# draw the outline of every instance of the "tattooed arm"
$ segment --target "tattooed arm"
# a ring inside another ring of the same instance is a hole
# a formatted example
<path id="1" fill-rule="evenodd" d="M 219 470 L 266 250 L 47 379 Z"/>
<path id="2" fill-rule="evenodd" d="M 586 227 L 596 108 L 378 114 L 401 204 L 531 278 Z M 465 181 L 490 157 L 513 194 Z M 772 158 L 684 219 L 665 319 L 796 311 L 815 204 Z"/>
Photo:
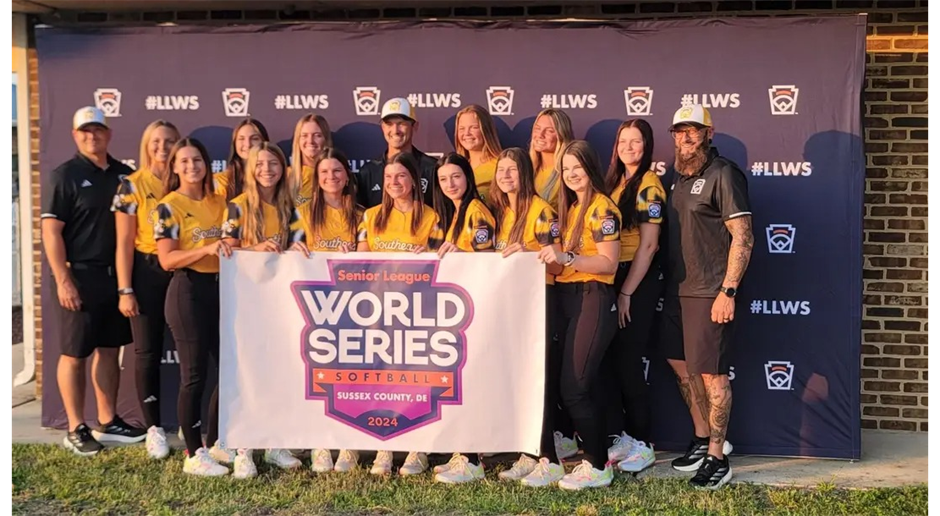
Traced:
<path id="1" fill-rule="evenodd" d="M 727 220 L 725 224 L 732 236 L 732 240 L 729 253 L 726 274 L 722 286 L 737 288 L 748 266 L 753 246 L 752 219 L 750 215 L 743 215 L 738 217 Z"/>

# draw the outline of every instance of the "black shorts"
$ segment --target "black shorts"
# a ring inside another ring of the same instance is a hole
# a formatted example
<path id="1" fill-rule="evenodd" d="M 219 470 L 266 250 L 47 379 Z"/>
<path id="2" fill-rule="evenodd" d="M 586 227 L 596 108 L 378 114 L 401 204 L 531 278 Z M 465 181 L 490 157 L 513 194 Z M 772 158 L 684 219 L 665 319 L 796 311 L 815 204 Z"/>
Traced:
<path id="1" fill-rule="evenodd" d="M 677 302 L 680 306 L 681 322 L 681 332 L 684 352 L 687 369 L 690 374 L 709 374 L 728 375 L 730 370 L 730 350 L 734 327 L 734 321 L 723 324 L 714 323 L 711 319 L 711 310 L 715 299 L 709 298 L 679 297 Z"/>
<path id="2" fill-rule="evenodd" d="M 660 351 L 664 358 L 668 360 L 672 360 L 685 361 L 682 316 L 682 312 L 678 296 L 666 294 L 663 300 L 663 305 L 660 318 L 659 335 L 658 339 Z"/>
<path id="3" fill-rule="evenodd" d="M 69 311 L 62 307 L 57 298 L 51 303 L 53 323 L 58 325 L 59 344 L 62 355 L 77 358 L 86 358 L 97 348 L 116 348 L 132 342 L 129 320 L 118 311 L 117 281 L 112 268 L 86 268 L 76 263 L 71 270 L 81 301 L 81 311 Z M 57 292 L 53 278 L 53 293 Z"/>

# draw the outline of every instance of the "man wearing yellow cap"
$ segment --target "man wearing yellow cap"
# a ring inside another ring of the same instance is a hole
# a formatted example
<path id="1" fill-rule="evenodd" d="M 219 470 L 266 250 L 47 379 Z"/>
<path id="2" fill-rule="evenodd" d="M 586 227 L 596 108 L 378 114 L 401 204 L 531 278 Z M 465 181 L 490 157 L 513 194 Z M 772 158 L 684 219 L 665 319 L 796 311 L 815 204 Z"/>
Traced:
<path id="1" fill-rule="evenodd" d="M 731 480 L 732 472 L 727 456 L 733 447 L 725 440 L 730 414 L 732 398 L 729 378 L 731 341 L 734 327 L 735 296 L 748 264 L 753 244 L 750 209 L 746 176 L 735 163 L 721 156 L 711 144 L 714 130 L 710 114 L 702 105 L 681 107 L 675 114 L 670 131 L 674 138 L 676 179 L 667 201 L 667 288 L 664 302 L 662 338 L 668 361 L 676 373 L 681 391 L 692 414 L 695 434 L 685 454 L 672 462 L 673 469 L 697 472 L 690 482 L 695 488 L 717 489 Z"/>
<path id="2" fill-rule="evenodd" d="M 426 205 L 433 205 L 431 182 L 435 176 L 436 161 L 413 146 L 413 137 L 418 128 L 413 106 L 404 98 L 392 98 L 384 104 L 381 113 L 381 128 L 388 146 L 382 156 L 367 163 L 360 170 L 357 176 L 357 201 L 366 208 L 379 205 L 382 201 L 382 191 L 384 180 L 384 168 L 389 159 L 401 152 L 410 152 L 418 163 L 421 176 L 420 186 Z"/>

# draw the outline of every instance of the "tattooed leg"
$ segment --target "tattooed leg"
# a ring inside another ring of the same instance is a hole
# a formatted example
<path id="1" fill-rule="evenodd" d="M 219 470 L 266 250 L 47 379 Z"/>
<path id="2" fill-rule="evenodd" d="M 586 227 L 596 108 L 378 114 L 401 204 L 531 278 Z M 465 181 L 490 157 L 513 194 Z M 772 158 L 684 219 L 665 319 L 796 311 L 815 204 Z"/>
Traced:
<path id="1" fill-rule="evenodd" d="M 705 415 L 707 412 L 702 413 L 702 406 L 698 401 L 695 395 L 692 384 L 692 379 L 687 371 L 685 361 L 671 360 L 667 360 L 675 373 L 680 393 L 689 409 L 694 427 L 695 435 L 699 437 L 709 436 L 710 433 L 707 419 Z M 699 377 L 697 382 L 701 387 L 701 377 Z M 704 393 L 704 387 L 701 388 Z"/>
<path id="2" fill-rule="evenodd" d="M 723 447 L 726 437 L 732 404 L 732 392 L 729 377 L 725 375 L 702 374 L 710 408 L 709 417 L 710 434 L 709 453 L 718 458 L 723 458 Z"/>

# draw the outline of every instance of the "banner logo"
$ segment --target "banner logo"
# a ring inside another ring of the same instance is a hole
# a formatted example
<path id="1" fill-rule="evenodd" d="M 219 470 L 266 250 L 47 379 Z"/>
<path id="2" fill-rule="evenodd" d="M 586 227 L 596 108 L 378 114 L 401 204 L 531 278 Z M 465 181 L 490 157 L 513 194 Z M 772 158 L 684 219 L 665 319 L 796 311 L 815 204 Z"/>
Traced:
<path id="1" fill-rule="evenodd" d="M 100 88 L 95 90 L 94 97 L 96 107 L 101 110 L 106 117 L 111 118 L 121 116 L 120 111 L 121 99 L 122 95 L 119 89 L 113 88 Z"/>
<path id="2" fill-rule="evenodd" d="M 192 95 L 148 95 L 145 99 L 145 107 L 148 111 L 157 110 L 161 111 L 184 110 L 198 110 L 200 106 L 198 96 Z"/>
<path id="3" fill-rule="evenodd" d="M 508 86 L 491 86 L 486 91 L 489 112 L 493 115 L 512 115 L 512 108 L 514 96 L 514 90 Z"/>
<path id="4" fill-rule="evenodd" d="M 641 357 L 644 374 L 644 380 L 645 380 L 648 385 L 649 383 L 648 374 L 649 372 L 650 362 L 648 358 L 644 356 L 642 357 Z"/>
<path id="5" fill-rule="evenodd" d="M 771 224 L 766 229 L 768 249 L 769 253 L 774 254 L 790 254 L 795 253 L 793 249 L 795 238 L 796 229 L 793 225 L 787 224 Z"/>
<path id="6" fill-rule="evenodd" d="M 410 104 L 416 108 L 457 108 L 461 107 L 461 93 L 410 93 L 407 97 Z"/>
<path id="7" fill-rule="evenodd" d="M 794 365 L 788 361 L 768 361 L 764 366 L 768 390 L 791 390 L 794 369 Z"/>
<path id="8" fill-rule="evenodd" d="M 740 107 L 740 93 L 697 94 L 682 94 L 680 102 L 682 107 L 687 107 L 696 104 L 700 104 L 706 108 L 736 108 Z"/>
<path id="9" fill-rule="evenodd" d="M 626 111 L 629 116 L 651 116 L 651 109 L 653 93 L 652 89 L 648 87 L 628 87 L 624 92 Z"/>
<path id="10" fill-rule="evenodd" d="M 359 116 L 375 116 L 379 114 L 381 93 L 379 88 L 373 86 L 369 87 L 358 87 L 354 89 L 353 94 L 356 113 Z"/>
<path id="11" fill-rule="evenodd" d="M 277 94 L 274 99 L 274 105 L 276 110 L 306 110 L 329 109 L 329 99 L 327 94 L 303 94 L 299 95 L 291 94 Z"/>
<path id="12" fill-rule="evenodd" d="M 554 94 L 546 93 L 541 96 L 540 101 L 540 105 L 542 109 L 552 108 L 557 109 L 595 109 L 597 106 L 597 94 Z"/>
<path id="13" fill-rule="evenodd" d="M 765 300 L 752 300 L 750 304 L 750 310 L 752 314 L 767 315 L 793 315 L 806 316 L 811 314 L 810 301 Z"/>
<path id="14" fill-rule="evenodd" d="M 245 117 L 249 116 L 249 104 L 250 92 L 244 88 L 227 88 L 222 91 L 223 103 L 226 117 Z"/>
<path id="15" fill-rule="evenodd" d="M 771 110 L 772 115 L 794 115 L 798 114 L 796 111 L 799 89 L 794 85 L 774 85 L 768 90 Z"/>
<path id="16" fill-rule="evenodd" d="M 386 440 L 439 420 L 441 405 L 462 403 L 461 373 L 465 364 L 467 344 L 465 333 L 473 317 L 473 303 L 468 293 L 458 285 L 436 282 L 438 261 L 365 260 L 336 262 L 328 260 L 331 280 L 319 282 L 298 281 L 291 284 L 292 292 L 306 322 L 301 339 L 302 356 L 306 367 L 305 395 L 307 400 L 324 400 L 327 416 L 382 440 Z"/>

